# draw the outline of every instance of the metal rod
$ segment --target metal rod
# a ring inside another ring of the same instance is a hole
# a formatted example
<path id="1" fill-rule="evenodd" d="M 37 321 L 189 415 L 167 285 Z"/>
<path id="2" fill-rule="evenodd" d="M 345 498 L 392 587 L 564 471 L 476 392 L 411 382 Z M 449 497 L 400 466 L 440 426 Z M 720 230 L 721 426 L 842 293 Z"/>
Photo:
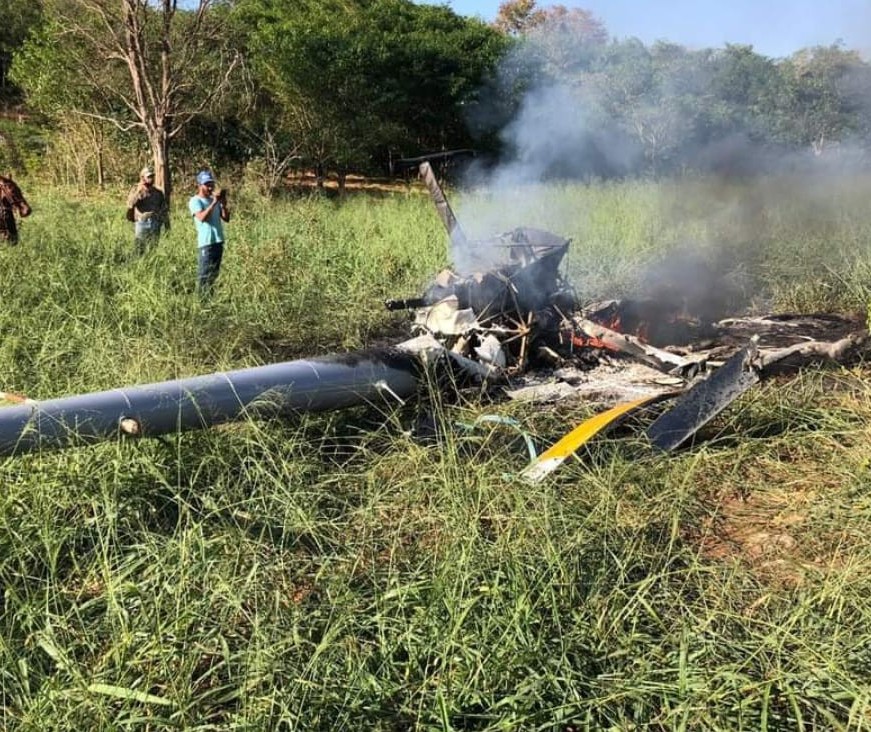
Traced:
<path id="1" fill-rule="evenodd" d="M 413 355 L 389 350 L 279 363 L 258 367 L 42 401 L 36 401 L 0 409 L 0 455 L 8 455 L 94 443 L 122 435 L 145 437 L 209 427 L 230 421 L 289 413 L 333 410 L 370 403 L 386 404 L 413 395 L 418 387 L 418 361 Z"/>
<path id="2" fill-rule="evenodd" d="M 429 162 L 422 162 L 419 167 L 419 174 L 429 191 L 437 210 L 439 216 L 448 233 L 452 243 L 456 245 L 463 245 L 467 243 L 467 239 L 458 222 L 438 182 Z"/>

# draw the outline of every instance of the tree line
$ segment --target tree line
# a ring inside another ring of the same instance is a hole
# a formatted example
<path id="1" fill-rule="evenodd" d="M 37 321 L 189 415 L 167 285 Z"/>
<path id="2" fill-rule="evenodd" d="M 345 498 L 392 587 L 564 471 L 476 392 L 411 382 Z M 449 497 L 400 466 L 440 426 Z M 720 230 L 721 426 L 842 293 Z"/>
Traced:
<path id="1" fill-rule="evenodd" d="M 126 174 L 121 164 L 128 156 L 155 164 L 159 183 L 171 194 L 173 176 L 204 165 L 237 167 L 253 174 L 266 189 L 277 189 L 290 171 L 305 170 L 385 174 L 397 159 L 450 148 L 474 148 L 484 161 L 519 153 L 505 131 L 540 90 L 560 89 L 558 107 L 540 110 L 542 119 L 583 120 L 573 133 L 584 153 L 572 167 L 564 159 L 542 168 L 541 175 L 597 176 L 659 175 L 721 167 L 766 170 L 782 159 L 839 155 L 849 148 L 852 160 L 864 161 L 871 129 L 871 68 L 858 53 L 839 44 L 798 50 L 788 58 L 772 59 L 743 44 L 695 50 L 673 43 L 615 39 L 588 10 L 536 5 L 536 0 L 508 0 L 493 23 L 455 14 L 449 7 L 398 0 L 60 0 L 6 0 L 12 6 L 0 34 L 0 102 L 5 110 L 20 109 L 39 126 L 39 153 L 55 160 L 79 161 L 77 175 L 99 184 Z M 15 133 L 8 125 L 0 129 L 3 140 Z"/>

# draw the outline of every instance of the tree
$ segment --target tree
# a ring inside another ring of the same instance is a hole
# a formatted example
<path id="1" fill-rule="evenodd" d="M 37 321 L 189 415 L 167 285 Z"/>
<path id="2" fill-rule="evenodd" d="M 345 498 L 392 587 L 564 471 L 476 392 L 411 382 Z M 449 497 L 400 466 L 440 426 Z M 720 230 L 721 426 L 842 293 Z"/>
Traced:
<path id="1" fill-rule="evenodd" d="M 589 11 L 582 8 L 568 8 L 563 5 L 556 5 L 537 11 L 533 19 L 525 24 L 522 30 L 523 40 L 529 51 L 536 56 L 543 70 L 555 80 L 566 82 L 579 73 L 587 70 L 602 51 L 609 38 L 605 25 Z"/>
<path id="2" fill-rule="evenodd" d="M 82 44 L 75 44 L 71 38 L 67 38 L 62 55 L 55 40 L 63 32 L 63 28 L 48 18 L 43 25 L 34 31 L 15 57 L 10 75 L 25 92 L 28 110 L 40 113 L 56 125 L 65 152 L 73 154 L 73 177 L 83 186 L 87 177 L 85 152 L 89 146 L 94 158 L 97 182 L 102 187 L 104 179 L 103 150 L 106 128 L 106 124 L 99 116 L 103 103 L 97 91 L 76 83 L 77 69 L 96 66 L 97 60 L 87 53 L 87 48 Z M 68 114 L 71 109 L 78 109 L 80 114 Z"/>
<path id="3" fill-rule="evenodd" d="M 536 0 L 507 0 L 500 4 L 493 26 L 502 33 L 513 36 L 523 35 L 544 22 L 547 13 L 537 8 Z"/>
<path id="4" fill-rule="evenodd" d="M 29 32 L 38 25 L 42 14 L 42 3 L 38 0 L 4 0 L 5 8 L 2 12 L 2 23 L 0 23 L 0 103 L 7 102 L 15 98 L 17 90 L 11 87 L 9 83 L 8 74 L 14 56 L 25 40 Z"/>
<path id="5" fill-rule="evenodd" d="M 71 114 L 111 124 L 122 130 L 140 129 L 146 139 L 156 172 L 157 184 L 163 187 L 168 198 L 171 194 L 170 142 L 195 117 L 220 101 L 240 60 L 225 31 L 224 18 L 228 9 L 218 0 L 196 0 L 190 9 L 179 9 L 177 0 L 45 0 L 48 22 L 41 33 L 27 42 L 13 65 L 14 78 L 40 108 L 59 114 Z"/>
<path id="6" fill-rule="evenodd" d="M 245 25 L 252 29 L 248 44 L 252 66 L 266 97 L 261 103 L 263 131 L 285 129 L 291 134 L 284 144 L 299 152 L 300 158 L 320 171 L 328 165 L 358 166 L 370 144 L 370 138 L 382 132 L 372 117 L 372 94 L 377 91 L 367 80 L 371 65 L 365 35 L 359 32 L 361 9 L 354 3 L 329 0 L 322 2 L 303 2 L 293 8 L 276 3 L 254 1 L 240 4 L 239 11 Z"/>
<path id="7" fill-rule="evenodd" d="M 306 163 L 315 167 L 335 166 L 340 172 L 351 169 L 366 171 L 386 167 L 389 151 L 409 150 L 413 154 L 426 149 L 468 145 L 465 112 L 476 101 L 475 94 L 485 73 L 495 64 L 507 40 L 480 20 L 462 18 L 445 7 L 416 4 L 407 0 L 302 0 L 293 7 L 267 0 L 243 0 L 237 9 L 251 33 L 247 41 L 253 70 L 272 100 L 278 118 L 272 124 L 291 131 Z"/>
<path id="8" fill-rule="evenodd" d="M 535 26 L 534 30 L 543 32 L 571 37 L 578 43 L 594 45 L 600 45 L 608 41 L 609 35 L 603 23 L 588 10 L 581 8 L 568 8 L 563 5 L 557 4 L 546 9 L 543 13 L 543 20 Z"/>
<path id="9" fill-rule="evenodd" d="M 569 80 L 590 69 L 604 49 L 608 36 L 604 26 L 587 11 L 582 9 L 567 10 L 564 6 L 556 6 L 548 12 L 545 22 L 529 33 L 529 40 L 536 46 L 538 54 L 543 58 L 545 68 L 552 76 L 565 78 Z"/>
<path id="10" fill-rule="evenodd" d="M 840 142 L 850 135 L 858 132 L 867 122 L 867 98 L 871 68 L 862 60 L 857 52 L 847 50 L 836 44 L 828 47 L 817 47 L 800 51 L 783 62 L 781 68 L 789 92 L 788 125 L 797 141 L 819 155 L 831 144 Z"/>
<path id="11" fill-rule="evenodd" d="M 745 132 L 750 139 L 771 143 L 777 138 L 778 110 L 784 102 L 784 90 L 781 75 L 775 62 L 769 58 L 756 53 L 750 45 L 726 44 L 725 48 L 711 53 L 707 59 L 710 81 L 708 90 L 712 100 L 709 112 L 710 133 L 723 135 L 739 131 Z"/>

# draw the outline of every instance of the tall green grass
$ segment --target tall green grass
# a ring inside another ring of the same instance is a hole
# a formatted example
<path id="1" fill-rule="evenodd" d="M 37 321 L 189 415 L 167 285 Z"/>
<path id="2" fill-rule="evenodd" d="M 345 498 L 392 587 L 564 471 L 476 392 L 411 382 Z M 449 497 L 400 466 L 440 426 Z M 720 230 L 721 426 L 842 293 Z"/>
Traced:
<path id="1" fill-rule="evenodd" d="M 866 366 L 765 383 L 706 428 L 703 444 L 670 457 L 653 454 L 630 432 L 593 444 L 541 486 L 524 485 L 514 478 L 528 460 L 523 439 L 502 423 L 465 428 L 484 412 L 514 417 L 542 449 L 593 412 L 591 405 L 573 404 L 546 411 L 510 404 L 445 401 L 435 390 L 424 402 L 442 428 L 428 442 L 412 438 L 413 411 L 375 414 L 359 411 L 229 425 L 211 431 L 7 459 L 0 463 L 0 714 L 5 729 L 379 730 L 723 730 L 864 729 L 871 725 L 871 389 Z M 205 302 L 194 294 L 194 234 L 179 200 L 171 233 L 145 258 L 131 260 L 132 238 L 117 199 L 81 200 L 36 187 L 19 248 L 0 250 L 0 388 L 42 398 L 363 346 L 402 331 L 403 316 L 383 312 L 383 297 L 416 294 L 449 258 L 430 202 L 416 193 L 373 199 L 238 202 L 217 292 Z M 503 225 L 537 225 L 575 239 L 568 267 L 578 289 L 591 298 L 632 293 L 650 262 L 688 246 L 738 269 L 752 305 L 785 309 L 860 310 L 868 304 L 868 182 L 804 194 L 782 180 L 741 185 L 696 181 L 679 184 L 632 183 L 548 189 L 554 226 L 543 208 Z M 473 192 L 456 207 L 461 215 L 496 203 Z"/>

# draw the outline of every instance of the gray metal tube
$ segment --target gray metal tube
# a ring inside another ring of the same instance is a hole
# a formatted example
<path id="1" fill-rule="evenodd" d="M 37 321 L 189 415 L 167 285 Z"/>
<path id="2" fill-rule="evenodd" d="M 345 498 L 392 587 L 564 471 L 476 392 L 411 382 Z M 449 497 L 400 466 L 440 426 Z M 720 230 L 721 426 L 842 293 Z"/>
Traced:
<path id="1" fill-rule="evenodd" d="M 123 434 L 135 436 L 153 436 L 186 430 L 200 429 L 251 416 L 267 416 L 285 413 L 333 410 L 373 402 L 384 404 L 411 396 L 418 388 L 417 361 L 412 355 L 390 351 L 379 351 L 308 360 L 301 360 L 183 379 L 35 402 L 0 409 L 0 456 L 99 442 Z"/>

